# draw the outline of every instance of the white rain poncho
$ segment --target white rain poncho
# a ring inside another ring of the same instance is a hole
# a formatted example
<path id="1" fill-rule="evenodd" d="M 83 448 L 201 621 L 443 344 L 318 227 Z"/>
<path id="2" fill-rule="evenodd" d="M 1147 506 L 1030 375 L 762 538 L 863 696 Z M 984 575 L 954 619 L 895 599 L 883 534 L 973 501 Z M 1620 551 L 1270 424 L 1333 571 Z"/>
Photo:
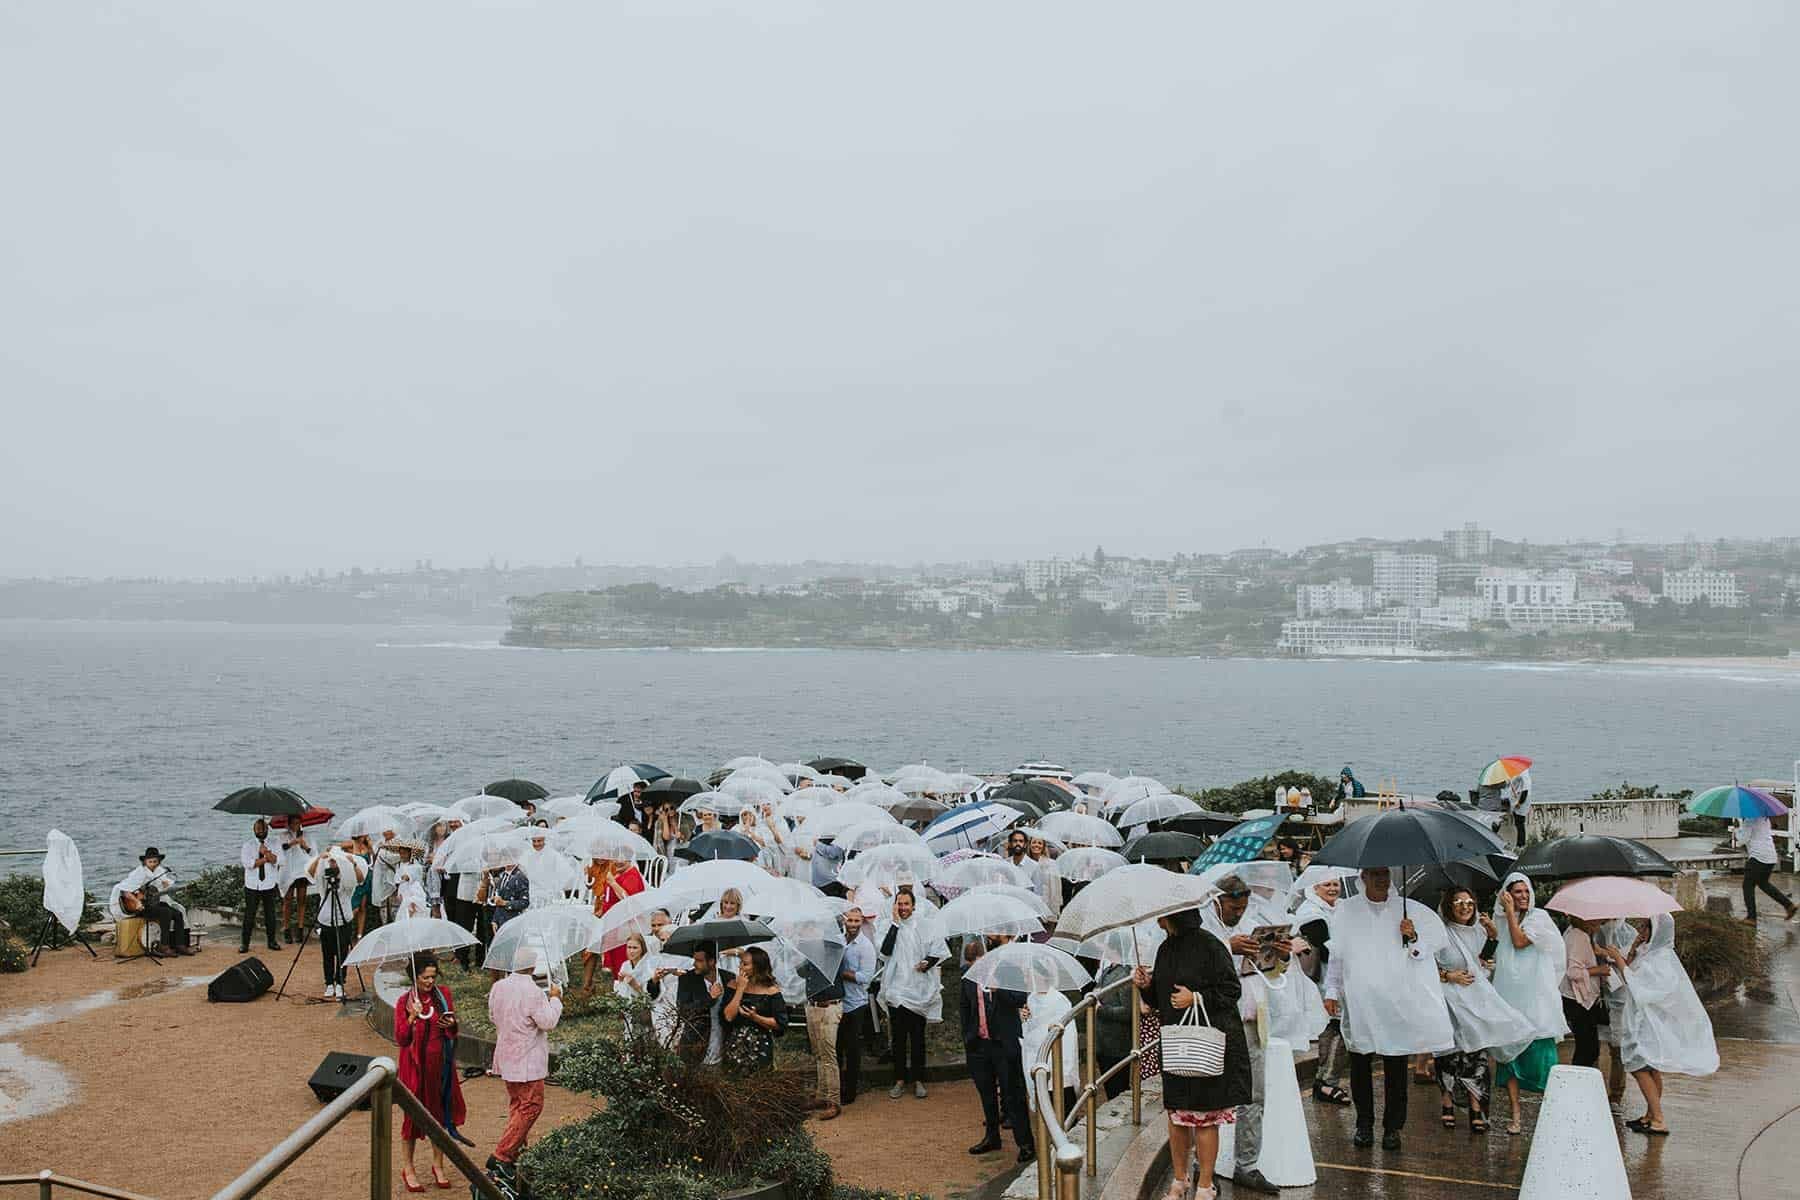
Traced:
<path id="1" fill-rule="evenodd" d="M 1283 1038 L 1299 1053 L 1303 1053 L 1329 1022 L 1317 984 L 1305 974 L 1297 962 L 1290 962 L 1287 970 L 1271 978 L 1258 971 L 1240 977 L 1241 988 L 1239 1014 L 1246 1022 L 1256 1019 L 1258 1007 L 1267 1004 L 1267 1036 Z M 1217 902 L 1201 907 L 1201 925 L 1229 949 L 1230 936 L 1266 925 L 1297 925 L 1293 918 L 1282 912 L 1280 902 L 1253 895 L 1236 925 L 1227 927 L 1217 912 Z M 1233 953 L 1233 963 L 1242 963 L 1241 957 Z"/>
<path id="2" fill-rule="evenodd" d="M 1443 937 L 1441 924 L 1426 906 L 1391 895 L 1379 904 L 1362 895 L 1340 900 L 1332 912 L 1326 995 L 1342 1001 L 1340 1028 L 1350 1051 L 1388 1056 L 1450 1051 L 1456 1043 L 1434 956 Z M 1412 918 L 1419 936 L 1411 945 L 1404 943 L 1399 929 L 1403 913 Z"/>
<path id="3" fill-rule="evenodd" d="M 1606 1043 L 1618 1047 L 1624 1024 L 1625 993 L 1623 979 L 1615 972 L 1602 979 L 1603 997 L 1607 1007 L 1608 1023 L 1601 1027 L 1601 1036 Z M 1602 923 L 1592 938 L 1595 947 L 1613 946 L 1628 957 L 1641 938 L 1638 931 L 1627 919 L 1614 919 Z"/>
<path id="4" fill-rule="evenodd" d="M 1492 1051 L 1500 1061 L 1511 1061 L 1537 1037 L 1529 1021 L 1501 997 L 1489 978 L 1479 955 L 1486 941 L 1486 933 L 1479 924 L 1460 925 L 1448 923 L 1445 941 L 1436 952 L 1436 962 L 1445 971 L 1466 971 L 1475 978 L 1472 984 L 1442 983 L 1442 989 L 1454 1028 L 1456 1050 L 1461 1053 Z"/>
<path id="5" fill-rule="evenodd" d="M 567 892 L 580 890 L 584 882 L 579 869 L 571 857 L 547 845 L 541 850 L 527 849 L 521 856 L 520 866 L 526 876 L 529 886 L 531 907 L 536 908 L 560 902 Z"/>
<path id="6" fill-rule="evenodd" d="M 330 844 L 321 839 L 317 842 L 303 830 L 293 833 L 284 830 L 281 834 L 282 842 L 277 877 L 277 888 L 285 897 L 296 882 L 306 881 L 306 870 L 316 852 Z"/>
<path id="7" fill-rule="evenodd" d="M 888 1007 L 903 1007 L 924 1017 L 929 1023 L 942 1021 L 942 1000 L 941 961 L 931 971 L 919 972 L 916 965 L 925 960 L 948 960 L 949 951 L 934 914 L 917 911 L 904 921 L 887 920 L 876 930 L 876 947 L 884 946 L 889 930 L 896 930 L 893 949 L 880 971 L 880 999 Z"/>
<path id="8" fill-rule="evenodd" d="M 1531 942 L 1524 949 L 1514 948 L 1502 901 L 1497 898 L 1494 919 L 1498 932 L 1498 947 L 1495 958 L 1494 987 L 1502 998 L 1531 1024 L 1532 1040 L 1544 1038 L 1559 1039 L 1570 1033 L 1561 1004 L 1560 984 L 1566 970 L 1566 944 L 1549 915 L 1534 904 L 1519 916 L 1519 925 Z M 1514 871 L 1502 881 L 1502 894 L 1516 882 L 1530 883 L 1528 876 Z M 1503 1062 L 1514 1056 L 1501 1056 Z"/>
<path id="9" fill-rule="evenodd" d="M 1720 1064 L 1711 1021 L 1674 951 L 1674 918 L 1664 913 L 1653 918 L 1650 939 L 1623 974 L 1623 1027 L 1620 1033 L 1621 1060 L 1628 1071 L 1647 1069 L 1692 1076 L 1712 1075 Z"/>
<path id="10" fill-rule="evenodd" d="M 1028 1077 L 1047 1041 L 1050 1025 L 1064 1018 L 1072 1009 L 1071 1002 L 1059 991 L 1030 993 L 1027 1003 L 1030 1015 L 1021 1025 L 1021 1059 Z M 1062 1058 L 1062 1088 L 1080 1087 L 1080 1061 L 1074 1024 L 1063 1028 L 1060 1038 Z M 1035 1111 L 1036 1088 L 1028 1084 L 1026 1091 L 1029 1110 Z"/>
<path id="11" fill-rule="evenodd" d="M 400 920 L 431 916 L 430 902 L 425 892 L 424 883 L 428 870 L 422 862 L 401 862 L 395 869 L 396 897 L 395 919 Z"/>

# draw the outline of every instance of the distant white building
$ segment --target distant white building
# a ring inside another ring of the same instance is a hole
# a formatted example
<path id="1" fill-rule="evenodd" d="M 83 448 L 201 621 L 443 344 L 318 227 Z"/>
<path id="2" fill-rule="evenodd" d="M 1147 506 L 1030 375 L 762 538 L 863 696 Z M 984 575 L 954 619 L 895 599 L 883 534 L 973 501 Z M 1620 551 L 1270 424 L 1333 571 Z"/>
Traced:
<path id="1" fill-rule="evenodd" d="M 1593 558 L 1584 561 L 1583 570 L 1590 573 L 1608 575 L 1624 578 L 1630 578 L 1635 573 L 1635 564 L 1631 559 Z"/>
<path id="2" fill-rule="evenodd" d="M 1635 626 L 1622 602 L 1615 600 L 1580 600 L 1567 602 L 1528 603 L 1508 604 L 1494 612 L 1495 618 L 1504 621 L 1509 628 L 1524 632 L 1539 632 L 1563 629 L 1583 629 L 1618 632 L 1631 631 Z"/>
<path id="3" fill-rule="evenodd" d="M 1492 549 L 1492 531 L 1481 528 L 1474 522 L 1466 522 L 1460 530 L 1446 530 L 1443 539 L 1447 554 L 1454 560 L 1484 560 L 1490 557 Z"/>
<path id="4" fill-rule="evenodd" d="M 1059 586 L 1073 575 L 1077 569 L 1077 564 L 1058 558 L 1044 560 L 1029 560 L 1022 565 L 1022 582 L 1028 590 L 1041 593 L 1053 586 Z"/>
<path id="5" fill-rule="evenodd" d="M 1418 623 L 1405 614 L 1355 617 L 1330 617 L 1284 621 L 1277 645 L 1279 652 L 1300 655 L 1411 656 L 1421 652 L 1417 639 Z"/>
<path id="6" fill-rule="evenodd" d="M 1405 607 L 1435 607 L 1438 595 L 1438 558 L 1434 555 L 1404 554 L 1380 552 L 1373 555 L 1374 591 L 1377 598 L 1383 604 Z"/>
<path id="7" fill-rule="evenodd" d="M 1577 579 L 1573 570 L 1537 571 L 1515 569 L 1490 569 L 1483 572 L 1476 580 L 1476 593 L 1493 608 L 1514 605 L 1554 605 L 1571 604 L 1577 600 Z"/>
<path id="8" fill-rule="evenodd" d="M 1097 604 L 1104 610 L 1113 611 L 1123 608 L 1130 602 L 1133 589 L 1129 579 L 1088 577 L 1082 584 L 1080 594 L 1081 600 Z"/>
<path id="9" fill-rule="evenodd" d="M 1696 568 L 1665 571 L 1663 578 L 1663 596 L 1675 604 L 1688 605 L 1703 597 L 1714 607 L 1743 608 L 1747 600 L 1735 573 Z"/>
<path id="10" fill-rule="evenodd" d="M 1349 578 L 1341 578 L 1330 583 L 1298 585 L 1296 589 L 1296 616 L 1300 618 L 1332 613 L 1363 613 L 1378 608 L 1374 587 L 1353 584 Z"/>

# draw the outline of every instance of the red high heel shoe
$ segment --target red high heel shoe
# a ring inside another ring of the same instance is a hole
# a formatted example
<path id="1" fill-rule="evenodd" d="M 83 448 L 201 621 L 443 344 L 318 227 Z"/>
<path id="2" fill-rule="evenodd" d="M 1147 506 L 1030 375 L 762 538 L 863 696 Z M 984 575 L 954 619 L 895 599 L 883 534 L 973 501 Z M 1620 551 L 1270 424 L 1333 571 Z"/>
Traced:
<path id="1" fill-rule="evenodd" d="M 451 1181 L 443 1176 L 440 1172 L 435 1162 L 431 1168 L 432 1177 L 437 1188 L 449 1190 L 452 1186 Z"/>
<path id="2" fill-rule="evenodd" d="M 427 1189 L 416 1181 L 409 1170 L 402 1168 L 402 1184 L 409 1193 L 422 1193 Z"/>

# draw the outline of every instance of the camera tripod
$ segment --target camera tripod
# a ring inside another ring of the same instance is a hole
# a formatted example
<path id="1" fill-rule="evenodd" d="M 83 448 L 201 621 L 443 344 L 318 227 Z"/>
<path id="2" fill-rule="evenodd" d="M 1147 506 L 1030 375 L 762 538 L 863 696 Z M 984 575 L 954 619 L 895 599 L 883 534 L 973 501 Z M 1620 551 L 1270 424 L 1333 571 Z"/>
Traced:
<path id="1" fill-rule="evenodd" d="M 329 868 L 321 873 L 321 908 L 329 899 L 331 920 L 325 923 L 342 930 L 351 924 L 342 907 L 339 869 L 327 858 Z M 314 923 L 305 920 L 304 906 L 302 906 L 302 934 L 289 967 L 276 994 L 277 1000 L 282 997 L 309 939 Z M 361 989 L 365 994 L 368 989 L 359 965 L 354 969 Z M 342 956 L 348 950 L 348 946 L 339 946 L 339 973 L 342 974 Z"/>

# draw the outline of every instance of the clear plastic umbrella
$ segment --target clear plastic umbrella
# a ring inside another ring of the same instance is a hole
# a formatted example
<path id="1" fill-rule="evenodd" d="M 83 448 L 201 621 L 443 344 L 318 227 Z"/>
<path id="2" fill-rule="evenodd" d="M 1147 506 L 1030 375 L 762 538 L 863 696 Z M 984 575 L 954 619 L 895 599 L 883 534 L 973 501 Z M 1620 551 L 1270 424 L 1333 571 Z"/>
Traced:
<path id="1" fill-rule="evenodd" d="M 485 968 L 509 972 L 532 968 L 539 957 L 555 964 L 581 953 L 600 936 L 600 920 L 584 905 L 558 904 L 530 910 L 507 921 L 494 935 L 483 964 Z"/>
<path id="2" fill-rule="evenodd" d="M 503 817 L 490 817 L 471 821 L 447 835 L 439 844 L 433 855 L 432 866 L 443 872 L 453 874 L 465 870 L 480 870 L 479 849 L 482 839 L 491 834 L 516 828 L 512 821 Z M 453 860 L 467 865 L 451 866 Z"/>
<path id="3" fill-rule="evenodd" d="M 763 757 L 751 755 L 736 757 L 722 764 L 722 771 L 731 772 L 754 766 L 763 766 L 772 769 L 779 770 L 776 764 Z"/>
<path id="4" fill-rule="evenodd" d="M 876 806 L 851 802 L 846 798 L 808 818 L 804 828 L 806 834 L 814 838 L 834 838 L 840 833 L 861 824 L 876 822 L 894 823 L 894 819 L 886 810 Z"/>
<path id="5" fill-rule="evenodd" d="M 855 786 L 855 781 L 841 775 L 831 774 L 825 774 L 818 777 L 815 782 L 818 786 L 825 787 L 840 792 L 846 792 Z"/>
<path id="6" fill-rule="evenodd" d="M 1171 913 L 1200 907 L 1214 897 L 1217 890 L 1194 876 L 1177 874 L 1149 864 L 1129 864 L 1115 868 L 1087 885 L 1063 908 L 1058 921 L 1059 935 L 1082 940 L 1115 928 L 1127 927 Z"/>
<path id="7" fill-rule="evenodd" d="M 599 917 L 595 935 L 585 948 L 598 954 L 623 946 L 631 933 L 648 936 L 651 932 L 651 916 L 659 910 L 670 913 L 672 918 L 690 906 L 678 898 L 673 900 L 661 889 L 648 889 L 617 900 Z"/>
<path id="8" fill-rule="evenodd" d="M 646 839 L 614 821 L 567 823 L 551 830 L 551 843 L 564 852 L 584 860 L 597 859 L 618 862 L 645 860 L 656 857 L 657 851 Z"/>
<path id="9" fill-rule="evenodd" d="M 1189 798 L 1170 793 L 1164 793 L 1139 799 L 1126 808 L 1118 823 L 1121 829 L 1167 819 L 1201 811 L 1200 806 Z"/>
<path id="10" fill-rule="evenodd" d="M 830 897 L 811 885 L 799 880 L 783 877 L 771 877 L 768 883 L 759 885 L 753 893 L 745 898 L 744 911 L 752 916 L 774 919 L 790 916 L 798 917 L 804 915 L 833 919 L 842 911 L 843 901 Z"/>
<path id="11" fill-rule="evenodd" d="M 1042 921 L 1030 905 L 1008 896 L 989 893 L 967 892 L 944 905 L 939 914 L 945 936 L 968 936 L 1002 934 L 1021 936 L 1038 933 L 1043 930 Z"/>
<path id="12" fill-rule="evenodd" d="M 1213 864 L 1196 873 L 1196 877 L 1209 886 L 1217 888 L 1222 878 L 1235 875 L 1256 893 L 1264 898 L 1283 899 L 1290 893 L 1294 880 L 1292 868 L 1282 861 L 1258 860 L 1249 862 Z"/>
<path id="13" fill-rule="evenodd" d="M 439 918 L 415 917 L 384 925 L 366 934 L 357 941 L 344 960 L 344 966 L 350 966 L 407 958 L 422 952 L 454 949 L 478 943 L 475 935 L 453 922 Z"/>
<path id="14" fill-rule="evenodd" d="M 1029 993 L 1078 990 L 1092 982 L 1092 975 L 1068 953 L 1050 945 L 1027 942 L 1012 942 L 989 951 L 965 972 L 965 978 L 983 987 Z"/>
<path id="15" fill-rule="evenodd" d="M 970 856 L 951 864 L 939 866 L 930 876 L 930 882 L 935 886 L 968 889 L 987 884 L 1002 884 L 1030 888 L 1035 882 L 1027 872 L 997 855 Z"/>
<path id="16" fill-rule="evenodd" d="M 801 820 L 835 804 L 841 799 L 838 793 L 828 788 L 807 785 L 787 795 L 783 800 L 777 811 L 790 820 Z"/>
<path id="17" fill-rule="evenodd" d="M 524 819 L 525 813 L 522 807 L 505 798 L 485 794 L 462 798 L 448 806 L 449 812 L 460 816 L 466 821 L 495 817 L 515 822 Z"/>
<path id="18" fill-rule="evenodd" d="M 1061 878 L 1070 882 L 1091 882 L 1113 870 L 1127 865 L 1127 859 L 1115 851 L 1098 847 L 1077 847 L 1066 852 L 1056 859 L 1056 868 Z"/>
<path id="19" fill-rule="evenodd" d="M 846 799 L 852 802 L 863 803 L 889 809 L 908 803 L 911 798 L 909 794 L 901 789 L 878 783 L 860 785 L 847 794 Z"/>
<path id="20" fill-rule="evenodd" d="M 846 939 L 835 915 L 807 912 L 770 919 L 767 923 L 777 935 L 778 941 L 795 951 L 817 970 L 827 984 L 840 975 L 846 948 Z"/>
<path id="21" fill-rule="evenodd" d="M 806 764 L 797 762 L 781 763 L 778 768 L 782 775 L 791 780 L 804 781 L 811 783 L 821 778 L 821 772 Z"/>
<path id="22" fill-rule="evenodd" d="M 416 822 L 397 807 L 385 805 L 372 805 L 339 821 L 336 831 L 336 837 L 343 839 L 361 836 L 380 841 L 383 830 L 391 830 L 397 834 L 410 834 L 417 831 Z"/>
<path id="23" fill-rule="evenodd" d="M 716 901 L 725 890 L 736 888 L 746 898 L 771 884 L 776 877 L 748 862 L 721 859 L 699 862 L 672 872 L 659 890 L 666 898 L 685 907 L 693 907 L 703 902 Z"/>
<path id="24" fill-rule="evenodd" d="M 1079 942 L 1061 937 L 1052 937 L 1048 944 L 1064 949 L 1078 957 L 1095 959 L 1104 966 L 1117 965 L 1137 966 L 1153 963 L 1157 949 L 1168 936 L 1156 921 L 1148 921 L 1132 926 L 1110 930 Z"/>
<path id="25" fill-rule="evenodd" d="M 584 795 L 569 795 L 550 798 L 539 802 L 537 806 L 539 813 L 550 818 L 571 818 L 579 816 L 591 810 Z"/>
<path id="26" fill-rule="evenodd" d="M 947 775 L 946 780 L 948 790 L 946 794 L 957 796 L 964 796 L 983 786 L 983 781 L 977 776 L 964 772 L 952 772 Z"/>
<path id="27" fill-rule="evenodd" d="M 1050 907 L 1036 891 L 1027 887 L 1001 883 L 978 884 L 964 891 L 962 895 L 981 895 L 986 894 L 1006 896 L 1019 901 L 1031 908 L 1041 919 L 1051 915 Z"/>
<path id="28" fill-rule="evenodd" d="M 1101 793 L 1102 808 L 1106 811 L 1115 811 L 1128 807 L 1131 803 L 1149 796 L 1167 793 L 1169 789 L 1160 781 L 1153 778 L 1133 775 L 1117 780 Z"/>
<path id="29" fill-rule="evenodd" d="M 1071 781 L 1073 785 L 1091 795 L 1103 795 L 1108 788 L 1119 782 L 1118 777 L 1106 771 L 1087 771 L 1076 775 Z"/>
<path id="30" fill-rule="evenodd" d="M 894 888 L 902 882 L 924 883 L 936 865 L 936 857 L 921 844 L 902 844 L 881 845 L 850 858 L 840 870 L 839 880 L 847 886 L 866 886 Z"/>
<path id="31" fill-rule="evenodd" d="M 1067 843 L 1111 848 L 1121 846 L 1124 840 L 1118 829 L 1102 818 L 1071 812 L 1052 812 L 1036 822 L 1039 829 Z"/>
<path id="32" fill-rule="evenodd" d="M 836 835 L 835 843 L 849 854 L 854 855 L 880 846 L 903 845 L 924 846 L 924 840 L 918 832 L 891 821 L 867 821 L 842 830 Z"/>
<path id="33" fill-rule="evenodd" d="M 742 813 L 749 803 L 741 797 L 720 791 L 704 791 L 690 797 L 680 805 L 677 811 L 683 814 L 695 814 L 709 811 L 722 817 L 735 817 Z"/>
<path id="34" fill-rule="evenodd" d="M 749 767 L 735 771 L 719 783 L 719 789 L 731 793 L 749 793 L 759 800 L 765 797 L 776 799 L 787 792 L 793 790 L 793 785 L 778 768 Z"/>
<path id="35" fill-rule="evenodd" d="M 938 795 L 949 794 L 954 791 L 954 786 L 949 775 L 940 771 L 933 771 L 928 774 L 921 773 L 904 776 L 893 784 L 893 789 L 911 796 L 930 794 Z"/>

